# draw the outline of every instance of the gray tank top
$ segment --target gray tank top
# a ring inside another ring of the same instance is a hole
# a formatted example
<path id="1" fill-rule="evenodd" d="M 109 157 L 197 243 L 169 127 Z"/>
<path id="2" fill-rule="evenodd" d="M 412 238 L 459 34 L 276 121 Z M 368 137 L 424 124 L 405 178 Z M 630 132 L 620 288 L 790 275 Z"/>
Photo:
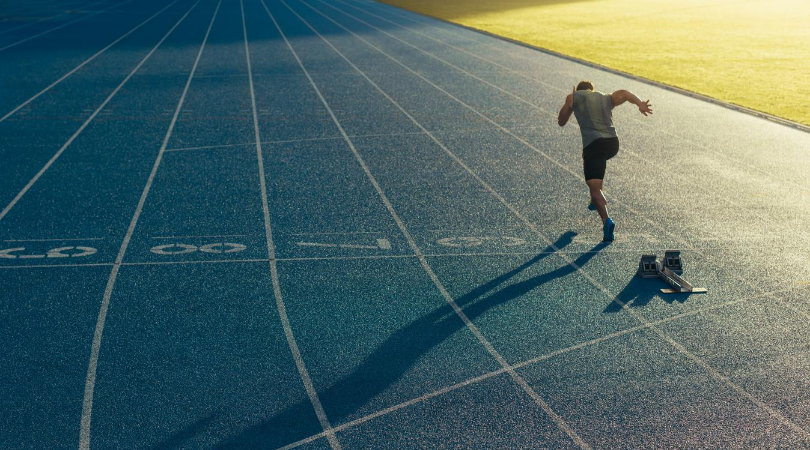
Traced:
<path id="1" fill-rule="evenodd" d="M 612 122 L 612 114 L 613 104 L 611 95 L 599 92 L 587 90 L 580 90 L 575 92 L 572 107 L 581 131 L 583 143 L 583 148 L 586 147 L 595 140 L 599 138 L 607 138 L 618 137 Z"/>

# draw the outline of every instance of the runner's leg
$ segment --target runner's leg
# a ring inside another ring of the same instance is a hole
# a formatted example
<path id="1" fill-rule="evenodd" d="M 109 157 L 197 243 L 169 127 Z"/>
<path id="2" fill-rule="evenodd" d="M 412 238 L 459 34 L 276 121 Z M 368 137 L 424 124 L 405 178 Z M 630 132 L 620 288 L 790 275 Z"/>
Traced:
<path id="1" fill-rule="evenodd" d="M 585 181 L 590 191 L 591 201 L 595 207 L 600 217 L 603 225 L 608 217 L 606 206 L 606 200 L 602 192 L 603 179 L 594 178 Z"/>

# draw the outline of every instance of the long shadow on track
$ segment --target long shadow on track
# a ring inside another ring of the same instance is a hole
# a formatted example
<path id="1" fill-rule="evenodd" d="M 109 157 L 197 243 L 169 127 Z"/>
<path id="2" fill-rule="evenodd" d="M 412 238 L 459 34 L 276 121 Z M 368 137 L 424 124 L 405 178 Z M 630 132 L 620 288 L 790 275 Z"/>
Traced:
<path id="1" fill-rule="evenodd" d="M 466 326 L 449 304 L 445 304 L 396 331 L 372 353 L 350 374 L 318 394 L 326 406 L 332 423 L 339 424 L 377 395 L 383 392 L 405 374 L 419 358 Z M 479 286 L 455 301 L 471 321 L 488 311 L 516 298 L 520 297 L 549 282 L 572 274 L 575 270 L 569 263 L 557 269 L 504 287 L 496 291 L 500 286 L 543 259 L 554 254 L 554 248 L 550 245 L 545 250 L 519 266 Z M 307 437 L 294 435 L 300 433 L 300 418 L 314 415 L 309 400 L 303 400 L 272 417 L 219 444 L 215 448 L 276 448 Z M 154 448 L 161 449 L 172 448 L 202 430 L 199 422 L 186 429 L 181 430 Z M 576 259 L 575 264 L 581 267 L 586 264 L 608 244 L 600 243 Z M 569 231 L 560 236 L 554 245 L 559 250 L 571 243 L 576 233 Z"/>
<path id="2" fill-rule="evenodd" d="M 667 287 L 667 285 L 657 279 L 647 280 L 634 276 L 610 304 L 604 309 L 603 313 L 617 313 L 622 310 L 622 303 L 632 308 L 645 307 L 655 298 L 660 296 L 660 288 Z M 669 304 L 676 302 L 685 303 L 691 294 L 668 294 L 662 296 L 662 300 Z"/>

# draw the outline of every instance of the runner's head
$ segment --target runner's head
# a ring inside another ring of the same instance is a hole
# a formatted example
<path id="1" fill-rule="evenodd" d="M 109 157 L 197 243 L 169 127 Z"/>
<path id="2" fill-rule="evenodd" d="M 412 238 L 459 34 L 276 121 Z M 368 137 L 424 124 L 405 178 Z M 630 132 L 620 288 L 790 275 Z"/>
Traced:
<path id="1" fill-rule="evenodd" d="M 594 90 L 594 86 L 592 82 L 587 80 L 583 81 L 582 81 L 577 85 L 576 89 L 577 91 L 584 90 L 589 90 L 593 91 Z"/>

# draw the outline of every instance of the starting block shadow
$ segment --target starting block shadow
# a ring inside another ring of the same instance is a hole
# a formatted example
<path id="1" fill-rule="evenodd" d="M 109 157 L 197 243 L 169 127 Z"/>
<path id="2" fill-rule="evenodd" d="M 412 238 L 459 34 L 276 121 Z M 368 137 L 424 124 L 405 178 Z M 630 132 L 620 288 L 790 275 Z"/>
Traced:
<path id="1" fill-rule="evenodd" d="M 659 299 L 671 305 L 676 302 L 681 303 L 685 303 L 692 293 L 686 293 L 662 294 L 657 283 L 650 283 L 646 280 L 636 276 L 634 276 L 623 289 L 619 292 L 615 298 L 603 311 L 603 313 L 618 313 L 622 308 L 622 303 L 632 308 L 639 308 L 647 306 L 653 299 Z"/>

